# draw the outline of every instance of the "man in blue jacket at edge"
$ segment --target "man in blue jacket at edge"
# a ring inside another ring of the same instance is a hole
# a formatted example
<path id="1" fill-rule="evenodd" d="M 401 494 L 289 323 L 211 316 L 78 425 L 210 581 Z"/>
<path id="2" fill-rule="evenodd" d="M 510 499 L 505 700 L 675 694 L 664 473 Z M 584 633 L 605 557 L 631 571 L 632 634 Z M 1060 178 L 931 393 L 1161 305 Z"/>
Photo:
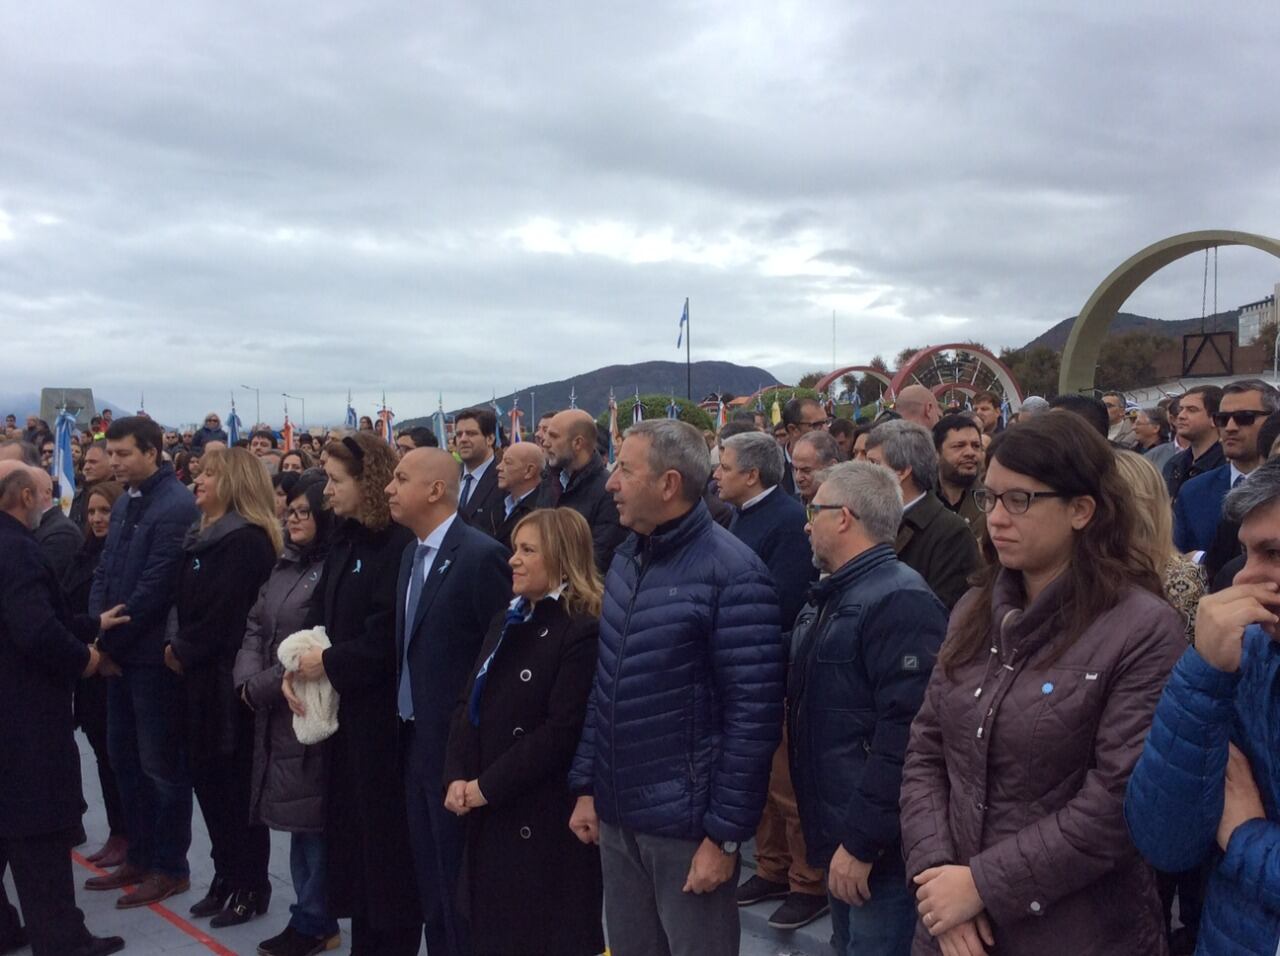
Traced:
<path id="1" fill-rule="evenodd" d="M 663 419 L 640 422 L 628 431 L 607 488 L 617 503 L 621 524 L 634 532 L 616 551 L 606 579 L 597 674 L 569 784 L 580 795 L 569 824 L 582 841 L 600 843 L 609 941 L 613 956 L 642 956 L 663 951 L 675 956 L 731 956 L 739 951 L 737 898 L 738 848 L 754 834 L 765 799 L 772 757 L 781 739 L 785 668 L 776 591 L 765 567 L 751 549 L 713 521 L 701 497 L 712 467 L 701 433 L 685 422 Z"/>
<path id="2" fill-rule="evenodd" d="M 1172 873 L 1191 869 L 1213 854 L 1215 859 L 1204 903 L 1197 952 L 1201 956 L 1276 955 L 1280 931 L 1280 723 L 1280 460 L 1272 459 L 1228 495 L 1225 505 L 1228 519 L 1238 522 L 1247 562 L 1230 587 L 1200 601 L 1195 643 L 1178 662 L 1161 698 L 1145 748 L 1128 784 L 1126 818 L 1136 846 L 1156 868 Z"/>

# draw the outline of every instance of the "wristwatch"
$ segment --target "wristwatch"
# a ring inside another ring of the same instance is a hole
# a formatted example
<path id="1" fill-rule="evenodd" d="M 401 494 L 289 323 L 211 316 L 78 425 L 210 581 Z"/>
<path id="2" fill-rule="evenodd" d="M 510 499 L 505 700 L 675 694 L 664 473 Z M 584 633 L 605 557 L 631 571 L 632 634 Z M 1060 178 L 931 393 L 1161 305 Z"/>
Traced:
<path id="1" fill-rule="evenodd" d="M 730 856 L 735 855 L 739 852 L 740 846 L 739 842 L 735 841 L 723 841 L 717 844 L 722 852 L 723 853 Z"/>

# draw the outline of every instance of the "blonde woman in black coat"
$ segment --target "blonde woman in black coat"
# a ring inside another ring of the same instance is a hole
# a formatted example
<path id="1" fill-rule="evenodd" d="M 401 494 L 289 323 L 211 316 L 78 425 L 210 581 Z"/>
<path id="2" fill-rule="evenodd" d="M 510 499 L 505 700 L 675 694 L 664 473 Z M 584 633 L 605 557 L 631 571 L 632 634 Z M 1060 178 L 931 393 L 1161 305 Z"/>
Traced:
<path id="1" fill-rule="evenodd" d="M 601 873 L 597 847 L 579 842 L 568 826 L 575 801 L 567 786 L 568 772 L 582 729 L 594 672 L 602 586 L 594 561 L 590 529 L 579 513 L 567 508 L 534 510 L 513 529 L 512 583 L 515 601 L 490 627 L 452 727 L 446 763 L 446 808 L 466 818 L 468 829 L 459 907 L 468 917 L 474 956 L 585 956 L 603 951 Z"/>

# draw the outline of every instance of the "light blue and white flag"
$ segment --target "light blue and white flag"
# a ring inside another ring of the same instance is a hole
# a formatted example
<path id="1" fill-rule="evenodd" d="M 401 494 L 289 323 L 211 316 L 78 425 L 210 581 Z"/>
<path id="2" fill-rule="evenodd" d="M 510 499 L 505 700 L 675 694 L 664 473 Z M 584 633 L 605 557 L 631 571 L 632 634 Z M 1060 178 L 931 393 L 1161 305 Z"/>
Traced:
<path id="1" fill-rule="evenodd" d="M 677 344 L 677 349 L 683 344 L 683 339 L 689 320 L 689 299 L 686 297 L 679 325 L 679 332 Z"/>
<path id="2" fill-rule="evenodd" d="M 240 439 L 240 432 L 242 427 L 242 423 L 236 411 L 235 406 L 234 398 L 232 398 L 231 405 L 231 410 L 227 420 L 228 442 L 229 447 L 235 447 Z"/>
<path id="3" fill-rule="evenodd" d="M 55 426 L 55 452 L 50 471 L 58 486 L 58 502 L 64 514 L 69 514 L 76 490 L 74 472 L 74 461 L 72 453 L 72 436 L 75 429 L 75 416 L 64 407 L 59 414 Z"/>
<path id="4" fill-rule="evenodd" d="M 359 422 L 357 414 L 352 404 L 350 391 L 349 391 L 346 411 L 345 424 L 346 428 L 353 430 L 357 430 L 359 426 Z"/>
<path id="5" fill-rule="evenodd" d="M 447 428 L 445 417 L 443 410 L 443 404 L 442 393 L 438 394 L 438 408 L 432 419 L 432 427 L 441 448 L 448 448 Z"/>

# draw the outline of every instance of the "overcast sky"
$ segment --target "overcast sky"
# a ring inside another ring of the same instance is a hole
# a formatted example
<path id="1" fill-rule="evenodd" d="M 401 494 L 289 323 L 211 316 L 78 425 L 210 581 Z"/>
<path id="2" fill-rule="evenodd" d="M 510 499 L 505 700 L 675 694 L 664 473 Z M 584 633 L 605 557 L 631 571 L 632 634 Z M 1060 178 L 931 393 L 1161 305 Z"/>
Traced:
<path id="1" fill-rule="evenodd" d="M 684 357 L 675 348 L 681 303 L 692 299 L 694 357 L 762 365 L 785 379 L 831 364 L 831 311 L 836 311 L 839 365 L 928 343 L 975 338 L 991 346 L 1020 345 L 1080 308 L 1101 278 L 1146 243 L 1200 227 L 1280 232 L 1280 132 L 1273 93 L 1280 34 L 1274 3 L 952 4 L 734 2 L 691 4 L 400 2 L 35 3 L 0 4 L 0 391 L 33 391 L 44 385 L 93 385 L 98 396 L 131 406 L 143 390 L 156 417 L 176 423 L 253 398 L 238 385 L 261 387 L 264 417 L 279 419 L 280 392 L 305 395 L 309 420 L 340 421 L 348 387 L 368 412 L 384 389 L 399 417 L 431 411 L 441 390 L 447 407 L 612 363 Z M 1157 275 L 1127 308 L 1171 319 L 1200 314 L 1203 261 L 1193 257 Z M 1280 277 L 1280 263 L 1254 250 L 1225 249 L 1219 261 L 1219 304 L 1225 308 L 1266 296 Z"/>

